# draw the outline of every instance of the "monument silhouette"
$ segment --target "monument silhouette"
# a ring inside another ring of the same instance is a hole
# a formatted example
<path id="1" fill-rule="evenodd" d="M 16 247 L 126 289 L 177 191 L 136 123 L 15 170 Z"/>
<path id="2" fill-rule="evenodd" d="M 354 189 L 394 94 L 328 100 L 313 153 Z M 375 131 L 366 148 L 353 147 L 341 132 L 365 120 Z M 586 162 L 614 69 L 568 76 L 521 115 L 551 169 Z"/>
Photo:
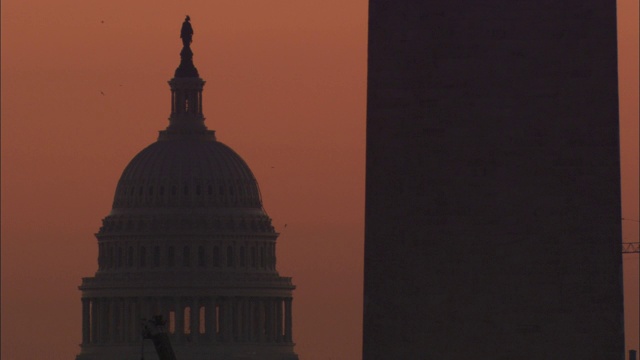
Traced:
<path id="1" fill-rule="evenodd" d="M 369 0 L 364 309 L 364 359 L 494 359 L 624 359 L 623 309 L 621 255 L 621 215 L 616 40 L 616 2 L 612 0 L 550 1 L 491 0 L 478 2 L 397 0 Z"/>

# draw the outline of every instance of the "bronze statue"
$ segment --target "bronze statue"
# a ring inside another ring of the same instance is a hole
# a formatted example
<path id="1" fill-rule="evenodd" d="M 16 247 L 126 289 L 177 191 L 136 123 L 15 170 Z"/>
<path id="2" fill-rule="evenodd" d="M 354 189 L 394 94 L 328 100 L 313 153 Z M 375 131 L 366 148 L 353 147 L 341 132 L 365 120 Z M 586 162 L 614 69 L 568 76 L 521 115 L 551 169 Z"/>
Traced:
<path id="1" fill-rule="evenodd" d="M 180 37 L 182 40 L 184 48 L 185 47 L 189 47 L 191 42 L 192 42 L 193 31 L 192 27 L 190 23 L 190 17 L 187 15 L 182 25 Z"/>

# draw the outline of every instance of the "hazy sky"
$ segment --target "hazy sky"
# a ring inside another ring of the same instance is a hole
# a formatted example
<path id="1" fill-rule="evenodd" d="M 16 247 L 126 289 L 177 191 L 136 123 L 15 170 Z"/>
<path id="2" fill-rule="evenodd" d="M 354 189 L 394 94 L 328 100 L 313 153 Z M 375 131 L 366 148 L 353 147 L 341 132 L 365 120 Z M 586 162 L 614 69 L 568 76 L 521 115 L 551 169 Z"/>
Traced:
<path id="1" fill-rule="evenodd" d="M 93 235 L 110 210 L 116 183 L 126 164 L 168 125 L 170 91 L 167 83 L 179 62 L 179 29 L 186 13 L 192 17 L 194 62 L 206 84 L 204 92 L 204 111 L 208 128 L 216 130 L 218 140 L 232 147 L 246 160 L 259 181 L 266 209 L 281 235 L 278 241 L 278 270 L 282 276 L 291 276 L 298 287 L 294 294 L 294 339 L 297 353 L 305 360 L 353 360 L 361 358 L 362 269 L 363 259 L 367 0 L 183 1 L 2 0 L 1 4 L 2 128 L 2 335 L 0 356 L 5 360 L 40 359 L 73 359 L 80 343 L 81 311 L 79 285 L 82 277 L 92 276 L 97 268 L 97 242 Z M 625 242 L 638 241 L 638 0 L 619 0 L 620 88 L 623 179 L 623 209 Z M 638 255 L 625 255 L 625 288 L 632 313 L 627 315 L 628 337 L 638 349 Z"/>

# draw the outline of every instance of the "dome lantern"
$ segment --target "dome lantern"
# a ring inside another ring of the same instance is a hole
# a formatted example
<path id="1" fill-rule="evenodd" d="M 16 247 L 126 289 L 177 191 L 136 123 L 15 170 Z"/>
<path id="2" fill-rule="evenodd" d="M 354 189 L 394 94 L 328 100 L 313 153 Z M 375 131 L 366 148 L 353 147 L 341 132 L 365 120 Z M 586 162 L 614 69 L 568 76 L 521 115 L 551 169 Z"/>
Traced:
<path id="1" fill-rule="evenodd" d="M 165 140 L 171 137 L 182 136 L 187 135 L 215 139 L 214 131 L 209 131 L 204 123 L 202 93 L 205 81 L 199 77 L 198 71 L 193 62 L 193 53 L 190 46 L 192 42 L 193 29 L 190 23 L 190 17 L 187 16 L 182 26 L 180 35 L 183 45 L 180 55 L 181 59 L 180 63 L 174 74 L 174 78 L 169 81 L 171 92 L 171 114 L 169 118 L 170 123 L 166 130 L 160 132 L 159 140 Z"/>

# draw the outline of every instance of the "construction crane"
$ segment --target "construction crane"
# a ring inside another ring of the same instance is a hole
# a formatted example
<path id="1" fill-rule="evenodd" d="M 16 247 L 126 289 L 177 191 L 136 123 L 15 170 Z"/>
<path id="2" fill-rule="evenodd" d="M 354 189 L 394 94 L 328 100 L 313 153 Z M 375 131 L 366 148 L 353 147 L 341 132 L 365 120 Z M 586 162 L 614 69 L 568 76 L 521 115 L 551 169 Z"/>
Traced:
<path id="1" fill-rule="evenodd" d="M 161 315 L 153 316 L 152 320 L 142 319 L 142 339 L 141 360 L 144 360 L 144 339 L 150 339 L 153 343 L 158 356 L 159 360 L 177 360 L 167 334 L 164 330 L 164 326 L 166 322 Z"/>
<path id="2" fill-rule="evenodd" d="M 622 243 L 622 252 L 625 253 L 640 253 L 640 242 L 631 242 L 627 243 Z"/>

